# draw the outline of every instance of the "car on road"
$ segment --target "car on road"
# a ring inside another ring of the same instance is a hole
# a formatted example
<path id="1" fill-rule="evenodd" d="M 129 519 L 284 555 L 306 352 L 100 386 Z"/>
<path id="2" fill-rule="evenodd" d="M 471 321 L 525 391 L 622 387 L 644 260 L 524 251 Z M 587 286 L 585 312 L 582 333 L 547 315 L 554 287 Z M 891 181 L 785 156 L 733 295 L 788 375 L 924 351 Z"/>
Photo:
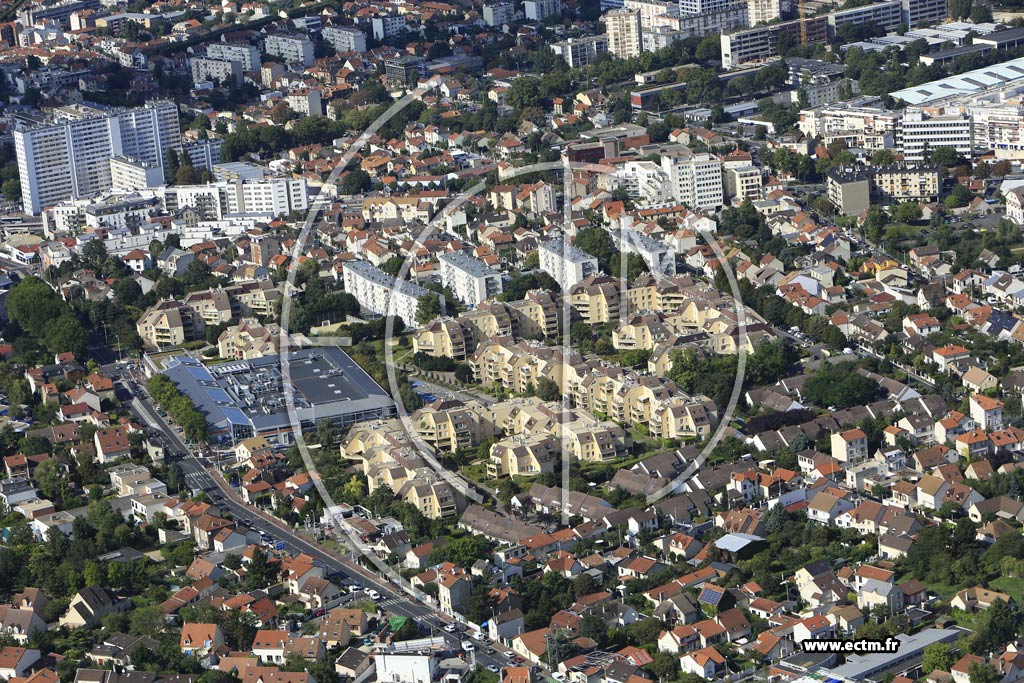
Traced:
<path id="1" fill-rule="evenodd" d="M 493 664 L 490 664 L 486 666 L 487 670 L 493 673 L 499 673 L 499 667 Z"/>
<path id="2" fill-rule="evenodd" d="M 462 645 L 462 649 L 468 652 L 473 652 L 475 649 L 475 645 L 469 640 L 463 640 L 461 644 Z"/>
<path id="3" fill-rule="evenodd" d="M 457 630 L 457 625 L 454 623 L 449 623 L 443 627 L 446 632 L 451 633 L 455 633 Z"/>
<path id="4" fill-rule="evenodd" d="M 492 647 L 486 647 L 484 650 L 484 654 L 490 655 L 494 655 L 497 651 Z"/>
<path id="5" fill-rule="evenodd" d="M 370 589 L 366 591 L 367 594 L 372 600 L 377 601 L 382 599 L 382 595 L 374 589 Z"/>

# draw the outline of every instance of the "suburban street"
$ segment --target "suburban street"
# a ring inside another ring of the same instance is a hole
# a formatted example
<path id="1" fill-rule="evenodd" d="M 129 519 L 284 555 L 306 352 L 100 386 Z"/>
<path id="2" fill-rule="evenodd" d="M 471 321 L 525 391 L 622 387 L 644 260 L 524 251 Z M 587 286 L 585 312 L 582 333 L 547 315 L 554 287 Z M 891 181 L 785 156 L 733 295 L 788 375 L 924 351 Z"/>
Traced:
<path id="1" fill-rule="evenodd" d="M 342 583 L 357 583 L 376 590 L 383 596 L 377 605 L 392 615 L 410 617 L 431 628 L 432 634 L 442 636 L 453 651 L 462 651 L 462 636 L 441 630 L 451 619 L 430 607 L 412 599 L 399 588 L 347 557 L 342 557 L 297 533 L 285 523 L 262 511 L 243 502 L 231 486 L 218 474 L 214 476 L 171 425 L 159 414 L 149 397 L 141 390 L 132 389 L 131 409 L 148 428 L 159 431 L 162 435 L 162 444 L 167 450 L 167 459 L 181 464 L 187 482 L 193 488 L 205 490 L 219 507 L 236 519 L 251 519 L 253 532 L 268 535 L 283 544 L 283 549 L 291 554 L 306 553 L 324 565 L 329 574 L 340 574 Z M 475 651 L 465 653 L 483 666 L 503 667 L 511 664 L 510 659 L 497 650 L 492 656 L 482 651 L 491 644 L 487 641 L 473 640 Z M 116 377 L 127 394 L 125 382 L 139 380 L 125 364 L 111 364 L 104 367 L 105 371 Z"/>

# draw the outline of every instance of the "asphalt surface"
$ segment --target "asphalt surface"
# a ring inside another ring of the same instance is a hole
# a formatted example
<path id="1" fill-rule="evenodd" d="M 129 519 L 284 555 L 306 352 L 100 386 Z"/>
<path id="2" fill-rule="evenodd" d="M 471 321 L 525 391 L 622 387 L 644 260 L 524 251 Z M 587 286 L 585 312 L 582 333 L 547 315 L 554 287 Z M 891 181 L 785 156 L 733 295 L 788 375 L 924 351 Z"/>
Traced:
<path id="1" fill-rule="evenodd" d="M 291 554 L 304 553 L 311 556 L 325 567 L 328 573 L 341 575 L 341 583 L 359 584 L 368 589 L 372 588 L 381 594 L 378 606 L 392 615 L 412 618 L 431 630 L 433 635 L 442 636 L 453 651 L 461 651 L 464 638 L 474 644 L 474 651 L 466 653 L 467 658 L 475 658 L 477 665 L 502 667 L 512 665 L 512 661 L 498 650 L 491 656 L 483 652 L 491 643 L 444 631 L 443 627 L 452 620 L 440 611 L 412 599 L 391 583 L 346 557 L 342 557 L 298 534 L 283 522 L 243 502 L 235 491 L 219 476 L 214 476 L 178 433 L 157 411 L 151 400 L 143 390 L 132 388 L 128 383 L 142 378 L 136 371 L 135 376 L 122 364 L 108 364 L 102 369 L 118 380 L 121 394 L 131 398 L 131 410 L 148 428 L 162 433 L 156 440 L 166 449 L 168 461 L 179 462 L 189 486 L 206 490 L 217 506 L 237 519 L 251 520 L 251 530 L 268 535 L 283 545 L 283 549 Z"/>

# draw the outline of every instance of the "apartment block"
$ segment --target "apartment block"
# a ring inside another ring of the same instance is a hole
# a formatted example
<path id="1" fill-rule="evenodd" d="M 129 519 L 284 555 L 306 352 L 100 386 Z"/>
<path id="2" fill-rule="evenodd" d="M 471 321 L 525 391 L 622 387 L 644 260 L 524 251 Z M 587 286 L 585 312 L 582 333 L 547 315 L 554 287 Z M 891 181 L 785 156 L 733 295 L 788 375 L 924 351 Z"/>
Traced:
<path id="1" fill-rule="evenodd" d="M 579 68 L 594 63 L 599 55 L 608 52 L 609 48 L 607 35 L 601 35 L 578 38 L 572 38 L 550 45 L 553 51 L 564 59 L 570 68 Z"/>
<path id="2" fill-rule="evenodd" d="M 440 272 L 443 285 L 451 288 L 457 298 L 468 305 L 474 306 L 501 293 L 502 289 L 502 275 L 479 260 L 461 252 L 453 252 L 439 256 Z"/>
<path id="3" fill-rule="evenodd" d="M 483 17 L 484 21 L 488 26 L 495 27 L 499 27 L 506 24 L 510 24 L 515 18 L 515 10 L 513 2 L 495 2 L 483 5 Z"/>
<path id="4" fill-rule="evenodd" d="M 381 316 L 392 315 L 399 317 L 407 327 L 416 327 L 416 314 L 420 298 L 428 294 L 428 290 L 407 281 L 396 279 L 364 261 L 350 261 L 344 265 L 344 282 L 346 291 L 354 295 L 364 309 Z"/>
<path id="5" fill-rule="evenodd" d="M 896 30 L 902 22 L 903 17 L 901 0 L 889 0 L 889 1 L 870 4 L 843 10 L 836 10 L 827 15 L 831 35 L 835 36 L 838 29 L 845 24 L 857 25 L 870 23 L 878 26 L 887 33 Z"/>
<path id="6" fill-rule="evenodd" d="M 42 120 L 21 118 L 16 124 L 13 134 L 25 212 L 39 214 L 43 208 L 67 199 L 91 197 L 112 188 L 110 158 L 117 156 L 129 157 L 145 163 L 162 165 L 169 149 L 180 149 L 181 141 L 177 106 L 171 101 L 153 101 L 134 109 L 105 109 L 76 105 L 59 108 L 48 118 Z"/>
<path id="7" fill-rule="evenodd" d="M 314 60 L 314 46 L 311 40 L 305 35 L 285 35 L 273 34 L 266 37 L 264 43 L 264 52 L 268 55 L 276 57 L 287 64 L 300 64 L 305 67 L 313 66 Z"/>
<path id="8" fill-rule="evenodd" d="M 342 53 L 352 52 L 361 53 L 365 52 L 367 48 L 365 33 L 357 28 L 344 26 L 329 26 L 322 29 L 321 34 L 325 40 L 331 44 L 337 52 Z"/>
<path id="9" fill-rule="evenodd" d="M 733 69 L 745 64 L 765 62 L 779 56 L 778 47 L 780 42 L 801 46 L 815 45 L 827 42 L 829 24 L 827 16 L 822 15 L 806 19 L 782 22 L 733 31 L 721 34 L 721 44 L 722 64 L 725 69 Z"/>
<path id="10" fill-rule="evenodd" d="M 674 200 L 695 209 L 715 211 L 724 204 L 722 161 L 715 156 L 707 153 L 693 154 L 686 146 L 678 145 L 667 149 L 662 153 L 661 160 L 662 168 L 668 177 L 669 187 Z"/>
<path id="11" fill-rule="evenodd" d="M 568 291 L 571 287 L 594 274 L 598 273 L 598 267 L 597 258 L 569 244 L 564 243 L 562 239 L 555 238 L 541 243 L 538 248 L 540 264 L 540 268 L 557 281 L 563 292 Z"/>
<path id="12" fill-rule="evenodd" d="M 619 58 L 626 59 L 639 56 L 642 50 L 641 11 L 623 8 L 607 11 L 603 17 L 608 38 L 608 49 L 610 53 Z"/>
<path id="13" fill-rule="evenodd" d="M 242 62 L 205 57 L 196 57 L 189 60 L 189 64 L 193 82 L 198 83 L 209 81 L 226 87 L 232 84 L 241 85 L 243 77 Z"/>
<path id="14" fill-rule="evenodd" d="M 527 20 L 541 22 L 549 17 L 559 15 L 562 11 L 562 0 L 525 0 L 523 5 L 524 9 L 524 13 Z"/>
<path id="15" fill-rule="evenodd" d="M 237 62 L 241 64 L 243 72 L 257 72 L 260 68 L 262 62 L 260 52 L 257 47 L 244 43 L 227 43 L 211 42 L 206 49 L 206 56 L 211 59 L 217 59 Z"/>

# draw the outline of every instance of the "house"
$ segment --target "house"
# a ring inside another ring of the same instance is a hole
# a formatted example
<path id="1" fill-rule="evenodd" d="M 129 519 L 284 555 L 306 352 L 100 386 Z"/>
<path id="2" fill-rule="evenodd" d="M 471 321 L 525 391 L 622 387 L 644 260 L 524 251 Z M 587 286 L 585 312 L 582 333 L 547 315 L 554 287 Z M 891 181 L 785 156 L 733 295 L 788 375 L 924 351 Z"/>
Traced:
<path id="1" fill-rule="evenodd" d="M 21 678 L 27 675 L 35 664 L 41 659 L 40 650 L 13 646 L 8 646 L 0 650 L 0 677 L 8 681 L 15 678 Z"/>
<path id="2" fill-rule="evenodd" d="M 492 641 L 507 645 L 515 638 L 524 632 L 525 628 L 524 615 L 521 609 L 512 609 L 493 615 L 488 621 L 489 634 Z"/>
<path id="3" fill-rule="evenodd" d="M 724 671 L 725 659 L 714 647 L 705 647 L 686 654 L 679 660 L 683 672 L 700 676 L 705 679 L 710 680 L 716 679 L 720 671 Z"/>
<path id="4" fill-rule="evenodd" d="M 962 346 L 956 345 L 947 345 L 933 350 L 932 355 L 932 362 L 936 364 L 941 372 L 949 372 L 958 362 L 966 360 L 970 358 L 970 351 Z"/>
<path id="5" fill-rule="evenodd" d="M 66 613 L 59 620 L 59 625 L 63 627 L 74 628 L 86 627 L 91 628 L 98 626 L 102 618 L 111 613 L 129 609 L 132 601 L 118 596 L 108 589 L 100 586 L 89 586 L 79 590 L 72 599 Z"/>
<path id="6" fill-rule="evenodd" d="M 118 459 L 127 457 L 131 455 L 131 446 L 127 430 L 123 427 L 113 427 L 97 430 L 94 435 L 94 445 L 96 449 L 96 458 L 99 463 L 107 463 Z"/>
<path id="7" fill-rule="evenodd" d="M 951 607 L 968 612 L 974 612 L 987 609 L 998 599 L 1010 606 L 1015 606 L 1013 599 L 1008 595 L 979 586 L 975 586 L 958 592 L 950 602 Z"/>
<path id="8" fill-rule="evenodd" d="M 972 503 L 968 509 L 968 517 L 977 524 L 981 524 L 989 514 L 996 519 L 1024 522 L 1024 504 L 1009 496 L 1002 495 Z"/>
<path id="9" fill-rule="evenodd" d="M 794 625 L 792 633 L 793 639 L 797 644 L 809 639 L 825 639 L 833 637 L 834 628 L 832 623 L 825 615 L 817 615 L 802 620 Z"/>
<path id="10" fill-rule="evenodd" d="M 203 657 L 224 645 L 224 637 L 220 626 L 216 624 L 187 623 L 182 626 L 179 645 L 183 654 Z"/>
<path id="11" fill-rule="evenodd" d="M 969 412 L 971 417 L 983 430 L 992 431 L 1001 430 L 1004 426 L 1003 401 L 980 394 L 974 394 L 970 397 L 969 404 L 970 408 Z"/>

